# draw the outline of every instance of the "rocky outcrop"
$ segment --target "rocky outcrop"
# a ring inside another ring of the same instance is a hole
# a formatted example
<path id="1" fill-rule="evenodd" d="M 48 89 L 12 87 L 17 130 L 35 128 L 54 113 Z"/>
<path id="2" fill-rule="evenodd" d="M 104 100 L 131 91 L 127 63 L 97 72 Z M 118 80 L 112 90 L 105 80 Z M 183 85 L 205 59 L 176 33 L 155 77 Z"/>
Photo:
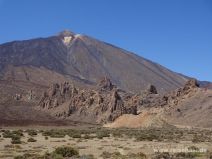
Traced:
<path id="1" fill-rule="evenodd" d="M 195 92 L 198 87 L 196 80 L 192 80 L 188 81 L 184 87 L 171 92 L 164 95 L 158 94 L 155 86 L 149 85 L 147 89 L 143 93 L 139 94 L 134 94 L 128 93 L 120 89 L 113 85 L 109 78 L 105 77 L 96 85 L 97 89 L 82 89 L 76 88 L 73 84 L 66 82 L 59 84 L 53 84 L 44 94 L 38 106 L 43 110 L 49 112 L 53 115 L 57 117 L 89 122 L 96 123 L 103 123 L 112 122 L 124 114 L 129 114 L 136 115 L 141 114 L 148 109 L 150 110 L 152 109 L 161 110 L 161 108 L 172 107 L 177 105 L 186 98 L 189 98 Z"/>
<path id="2" fill-rule="evenodd" d="M 108 77 L 105 77 L 103 78 L 98 82 L 97 89 L 103 91 L 109 91 L 113 89 L 114 87 L 114 86 L 111 81 Z"/>
<path id="3" fill-rule="evenodd" d="M 188 80 L 184 87 L 176 89 L 176 90 L 170 92 L 163 95 L 159 94 L 157 94 L 157 90 L 155 86 L 151 85 L 148 86 L 146 90 L 137 97 L 137 99 L 140 103 L 138 108 L 139 112 L 144 108 L 159 107 L 163 107 L 167 105 L 170 106 L 174 106 L 176 105 L 183 100 L 183 99 L 188 98 L 194 94 L 199 86 L 196 79 L 191 79 L 189 80 Z"/>
<path id="4" fill-rule="evenodd" d="M 164 95 L 158 94 L 156 92 L 156 87 L 149 85 L 145 91 L 140 94 L 134 95 L 133 98 L 130 98 L 131 102 L 128 103 L 133 106 L 133 102 L 139 103 L 137 109 L 138 115 L 126 114 L 119 117 L 112 123 L 105 124 L 104 126 L 112 128 L 126 127 L 130 128 L 147 127 L 161 127 L 172 124 L 182 125 L 186 123 L 189 125 L 195 125 L 200 127 L 204 126 L 205 127 L 211 126 L 211 122 L 207 122 L 210 117 L 209 112 L 211 105 L 211 101 L 210 97 L 205 94 L 211 94 L 212 92 L 209 90 L 199 88 L 198 82 L 194 79 L 192 79 L 186 82 L 184 87 L 175 90 Z"/>
<path id="5" fill-rule="evenodd" d="M 199 87 L 199 85 L 196 79 L 192 79 L 188 80 L 188 81 L 185 85 L 183 89 L 184 92 L 191 91 L 194 89 Z"/>
<path id="6" fill-rule="evenodd" d="M 157 94 L 157 90 L 155 86 L 150 84 L 150 86 L 149 84 L 146 90 L 146 93 L 151 94 Z"/>
<path id="7" fill-rule="evenodd" d="M 82 89 L 75 88 L 71 83 L 65 82 L 61 84 L 54 84 L 44 93 L 42 98 L 38 106 L 44 110 L 49 112 L 55 116 L 65 118 L 74 118 L 75 120 L 79 119 L 80 120 L 84 120 L 93 122 L 102 123 L 114 121 L 115 119 L 123 114 L 137 114 L 137 104 L 132 102 L 134 96 L 129 96 L 127 100 L 125 99 L 126 93 L 120 90 L 116 89 L 108 78 L 104 78 L 97 86 L 99 89 L 96 90 Z"/>
<path id="8" fill-rule="evenodd" d="M 166 96 L 168 99 L 168 104 L 171 106 L 177 105 L 180 102 L 185 99 L 190 97 L 194 95 L 197 90 L 198 90 L 199 86 L 196 79 L 191 79 L 189 80 L 188 80 L 184 87 L 177 89 L 176 90 L 166 94 Z"/>

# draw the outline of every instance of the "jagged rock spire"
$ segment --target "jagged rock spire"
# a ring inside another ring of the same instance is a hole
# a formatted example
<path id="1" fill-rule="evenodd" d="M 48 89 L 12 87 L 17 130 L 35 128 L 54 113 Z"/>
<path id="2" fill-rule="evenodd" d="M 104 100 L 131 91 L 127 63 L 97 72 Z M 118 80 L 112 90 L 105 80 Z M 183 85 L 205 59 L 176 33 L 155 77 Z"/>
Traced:
<path id="1" fill-rule="evenodd" d="M 184 87 L 184 90 L 187 90 L 193 88 L 199 87 L 199 85 L 196 79 L 191 79 L 189 80 L 188 80 Z"/>
<path id="2" fill-rule="evenodd" d="M 114 86 L 111 81 L 107 76 L 103 77 L 98 83 L 98 88 L 102 90 L 112 90 Z"/>

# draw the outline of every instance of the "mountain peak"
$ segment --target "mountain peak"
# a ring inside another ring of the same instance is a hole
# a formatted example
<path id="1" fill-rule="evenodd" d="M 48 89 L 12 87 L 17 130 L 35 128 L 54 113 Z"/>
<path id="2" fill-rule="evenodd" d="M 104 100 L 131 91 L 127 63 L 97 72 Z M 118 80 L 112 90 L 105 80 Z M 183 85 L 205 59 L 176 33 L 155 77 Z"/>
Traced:
<path id="1" fill-rule="evenodd" d="M 61 32 L 57 35 L 62 39 L 62 40 L 65 45 L 69 45 L 73 39 L 74 39 L 76 34 L 68 30 L 65 30 Z"/>
<path id="2" fill-rule="evenodd" d="M 60 32 L 59 33 L 58 35 L 64 38 L 65 37 L 75 36 L 74 35 L 76 34 L 73 32 L 68 30 L 64 30 Z"/>

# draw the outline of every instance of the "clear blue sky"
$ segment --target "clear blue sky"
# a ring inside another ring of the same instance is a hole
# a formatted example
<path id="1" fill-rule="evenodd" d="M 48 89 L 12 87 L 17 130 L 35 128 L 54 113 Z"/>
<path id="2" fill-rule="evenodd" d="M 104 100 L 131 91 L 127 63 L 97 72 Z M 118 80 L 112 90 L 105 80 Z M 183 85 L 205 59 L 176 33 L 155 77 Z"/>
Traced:
<path id="1" fill-rule="evenodd" d="M 171 70 L 195 77 L 201 80 L 208 80 L 212 81 L 212 0 L 122 0 L 0 0 L 0 43 L 16 40 L 28 39 L 38 37 L 44 37 L 52 35 L 65 29 L 69 29 L 77 33 L 83 33 L 104 41 L 108 42 L 138 54 L 169 68 Z"/>

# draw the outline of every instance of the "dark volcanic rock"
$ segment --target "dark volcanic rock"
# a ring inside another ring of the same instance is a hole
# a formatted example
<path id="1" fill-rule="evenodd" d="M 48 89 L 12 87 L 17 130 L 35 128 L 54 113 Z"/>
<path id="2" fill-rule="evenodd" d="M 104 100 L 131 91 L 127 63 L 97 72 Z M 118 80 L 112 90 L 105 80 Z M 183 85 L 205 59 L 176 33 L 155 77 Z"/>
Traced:
<path id="1" fill-rule="evenodd" d="M 146 92 L 152 94 L 157 94 L 157 90 L 155 86 L 153 85 L 148 85 Z"/>

